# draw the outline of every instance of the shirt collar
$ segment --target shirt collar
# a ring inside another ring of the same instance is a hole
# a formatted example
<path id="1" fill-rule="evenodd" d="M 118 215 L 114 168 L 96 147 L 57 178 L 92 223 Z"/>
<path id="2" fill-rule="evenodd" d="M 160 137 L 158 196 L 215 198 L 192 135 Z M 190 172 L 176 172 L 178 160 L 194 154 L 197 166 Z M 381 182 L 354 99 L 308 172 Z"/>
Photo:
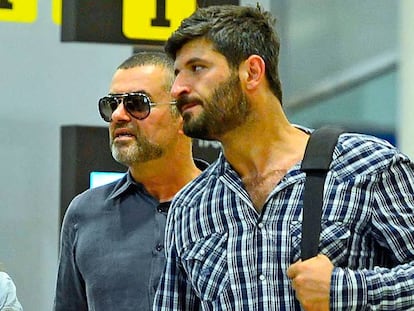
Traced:
<path id="1" fill-rule="evenodd" d="M 137 187 L 141 186 L 142 187 L 143 186 L 134 181 L 131 175 L 130 171 L 128 171 L 122 178 L 117 181 L 115 186 L 112 192 L 109 196 L 109 199 L 113 199 L 121 195 L 125 192 L 131 187 L 133 186 Z"/>
<path id="2" fill-rule="evenodd" d="M 128 169 L 128 172 L 121 179 L 117 181 L 115 186 L 112 192 L 109 196 L 109 199 L 113 199 L 121 195 L 127 191 L 131 187 L 136 187 L 140 188 L 144 191 L 145 191 L 143 186 L 142 184 L 137 182 L 133 179 L 130 171 Z M 204 170 L 208 167 L 209 163 L 204 160 L 200 159 L 194 159 L 194 161 L 196 165 L 199 169 L 203 171 Z"/>

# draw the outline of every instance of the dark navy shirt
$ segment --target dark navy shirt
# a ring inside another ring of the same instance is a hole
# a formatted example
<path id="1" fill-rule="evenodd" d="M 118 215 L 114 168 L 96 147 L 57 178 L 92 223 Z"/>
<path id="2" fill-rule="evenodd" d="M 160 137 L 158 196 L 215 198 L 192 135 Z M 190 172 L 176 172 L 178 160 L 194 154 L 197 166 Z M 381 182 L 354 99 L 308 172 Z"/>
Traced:
<path id="1" fill-rule="evenodd" d="M 54 311 L 82 311 L 86 310 L 105 311 L 151 310 L 154 297 L 165 262 L 164 255 L 164 231 L 169 202 L 161 203 L 149 194 L 141 184 L 135 182 L 130 175 L 126 174 L 123 178 L 118 181 L 86 191 L 74 198 L 68 208 L 62 223 L 60 253 L 54 307 Z M 206 164 L 197 160 L 197 165 L 202 169 L 206 168 Z"/>

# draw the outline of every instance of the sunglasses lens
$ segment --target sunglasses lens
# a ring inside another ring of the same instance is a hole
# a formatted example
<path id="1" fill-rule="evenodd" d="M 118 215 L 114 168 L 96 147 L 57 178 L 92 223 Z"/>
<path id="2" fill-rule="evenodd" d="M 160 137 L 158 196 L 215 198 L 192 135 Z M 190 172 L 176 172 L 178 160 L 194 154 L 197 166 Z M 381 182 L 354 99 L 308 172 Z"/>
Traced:
<path id="1" fill-rule="evenodd" d="M 141 120 L 147 118 L 150 112 L 150 100 L 145 94 L 141 94 L 137 93 L 139 94 L 129 94 L 129 95 L 125 97 L 123 102 L 126 109 L 132 116 L 136 118 Z"/>
<path id="2" fill-rule="evenodd" d="M 118 105 L 118 103 L 116 99 L 112 97 L 104 97 L 99 100 L 98 104 L 99 110 L 101 116 L 106 122 L 110 122 L 111 121 L 113 112 L 115 111 Z"/>
<path id="3" fill-rule="evenodd" d="M 124 107 L 130 115 L 137 119 L 141 120 L 146 118 L 150 113 L 150 106 L 151 102 L 148 96 L 144 94 L 139 93 L 126 94 L 125 95 L 116 97 L 116 95 L 112 96 L 106 96 L 100 99 L 98 103 L 98 106 L 101 117 L 107 122 L 111 122 L 113 113 L 117 108 L 120 103 L 123 102 Z"/>

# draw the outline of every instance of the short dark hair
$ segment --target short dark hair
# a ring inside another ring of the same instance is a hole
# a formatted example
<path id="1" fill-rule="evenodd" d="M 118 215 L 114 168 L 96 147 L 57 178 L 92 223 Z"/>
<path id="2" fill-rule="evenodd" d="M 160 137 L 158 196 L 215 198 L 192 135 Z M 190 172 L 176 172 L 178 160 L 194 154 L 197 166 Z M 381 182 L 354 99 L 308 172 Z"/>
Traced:
<path id="1" fill-rule="evenodd" d="M 190 16 L 182 21 L 181 25 L 170 37 L 167 41 L 165 47 L 165 51 L 171 58 L 175 59 L 177 51 L 185 44 L 193 39 L 204 38 L 210 41 L 218 52 L 225 56 L 229 64 L 232 68 L 236 68 L 246 59 L 251 55 L 255 54 L 262 57 L 266 66 L 266 77 L 272 91 L 282 104 L 282 92 L 278 69 L 280 42 L 279 38 L 274 28 L 275 20 L 269 12 L 263 11 L 259 5 L 255 7 L 231 5 L 215 5 L 204 8 L 199 8 Z"/>
<path id="2" fill-rule="evenodd" d="M 166 86 L 165 84 L 166 91 L 170 91 L 171 88 L 174 81 L 174 64 L 172 59 L 166 54 L 162 52 L 152 51 L 145 51 L 139 52 L 134 54 L 130 57 L 121 63 L 116 69 L 128 69 L 146 65 L 160 66 L 166 69 L 169 75 L 166 79 Z"/>

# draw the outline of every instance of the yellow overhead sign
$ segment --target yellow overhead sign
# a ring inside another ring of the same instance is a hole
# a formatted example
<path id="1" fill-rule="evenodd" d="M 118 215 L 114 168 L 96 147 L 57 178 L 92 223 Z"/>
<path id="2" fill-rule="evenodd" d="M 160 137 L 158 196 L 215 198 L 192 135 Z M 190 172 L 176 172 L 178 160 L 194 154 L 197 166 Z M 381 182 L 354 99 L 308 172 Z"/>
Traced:
<path id="1" fill-rule="evenodd" d="M 0 0 L 0 21 L 13 22 L 24 22 L 30 23 L 36 20 L 37 16 L 37 0 Z"/>
<path id="2" fill-rule="evenodd" d="M 192 14 L 196 10 L 197 0 L 153 0 L 151 1 L 123 0 L 122 27 L 123 34 L 128 38 L 133 39 L 144 40 L 165 41 L 180 24 L 182 20 Z"/>
<path id="3" fill-rule="evenodd" d="M 97 42 L 114 43 L 124 43 L 147 46 L 149 45 L 162 46 L 174 30 L 178 28 L 182 20 L 192 14 L 198 6 L 208 6 L 212 4 L 233 4 L 238 5 L 238 0 L 114 0 L 50 0 L 51 6 L 51 17 L 54 23 L 61 26 L 61 41 Z M 38 17 L 38 0 L 0 0 L 0 22 L 33 23 Z"/>

